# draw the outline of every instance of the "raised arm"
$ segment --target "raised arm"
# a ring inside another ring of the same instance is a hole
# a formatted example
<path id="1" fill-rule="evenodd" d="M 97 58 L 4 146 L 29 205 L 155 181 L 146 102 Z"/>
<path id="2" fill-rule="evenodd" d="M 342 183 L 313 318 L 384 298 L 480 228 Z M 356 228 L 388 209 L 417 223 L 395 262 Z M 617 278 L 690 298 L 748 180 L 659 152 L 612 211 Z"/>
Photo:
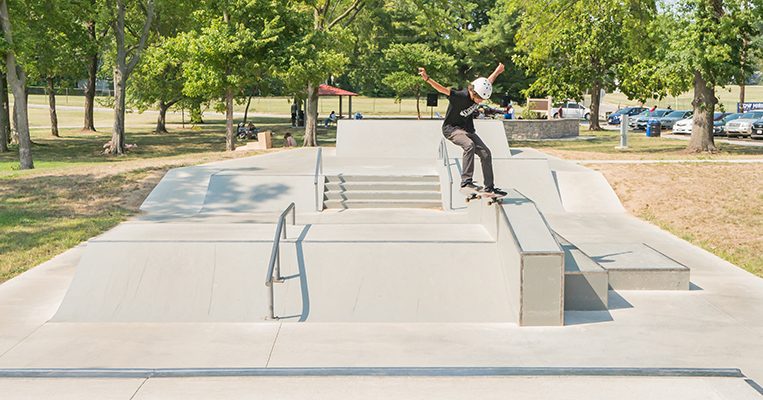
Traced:
<path id="1" fill-rule="evenodd" d="M 450 90 L 447 88 L 441 85 L 429 77 L 424 68 L 418 67 L 419 75 L 436 90 L 440 93 L 444 94 L 446 96 L 450 96 Z"/>
<path id="2" fill-rule="evenodd" d="M 499 64 L 491 75 L 487 78 L 490 82 L 492 84 L 499 75 L 504 72 L 504 64 L 500 63 Z"/>

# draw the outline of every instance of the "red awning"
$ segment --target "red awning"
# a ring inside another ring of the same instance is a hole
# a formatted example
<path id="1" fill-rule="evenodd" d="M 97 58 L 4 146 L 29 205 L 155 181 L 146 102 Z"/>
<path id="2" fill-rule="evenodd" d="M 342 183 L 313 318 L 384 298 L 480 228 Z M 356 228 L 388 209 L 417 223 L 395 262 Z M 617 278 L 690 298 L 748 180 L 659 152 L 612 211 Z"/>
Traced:
<path id="1" fill-rule="evenodd" d="M 359 94 L 345 90 L 325 84 L 320 84 L 318 92 L 319 96 L 356 96 Z"/>

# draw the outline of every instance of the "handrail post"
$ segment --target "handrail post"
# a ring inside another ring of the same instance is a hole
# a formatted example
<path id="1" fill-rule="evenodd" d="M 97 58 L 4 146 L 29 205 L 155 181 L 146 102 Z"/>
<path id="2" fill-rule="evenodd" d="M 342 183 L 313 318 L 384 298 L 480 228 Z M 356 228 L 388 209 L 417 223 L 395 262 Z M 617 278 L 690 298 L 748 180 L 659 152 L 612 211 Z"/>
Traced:
<path id="1" fill-rule="evenodd" d="M 453 209 L 453 182 L 452 173 L 450 169 L 449 155 L 448 155 L 446 139 L 442 138 L 440 144 L 440 151 L 443 160 L 443 164 L 447 171 L 448 175 L 449 184 L 448 188 L 449 204 L 450 211 Z"/>
<path id="2" fill-rule="evenodd" d="M 270 320 L 278 319 L 274 314 L 274 293 L 273 282 L 281 283 L 285 281 L 281 276 L 280 271 L 280 241 L 287 238 L 286 228 L 284 226 L 287 214 L 290 212 L 292 213 L 292 225 L 296 225 L 296 218 L 295 203 L 292 202 L 280 215 L 277 224 L 273 243 L 273 247 L 269 263 L 265 284 L 269 292 L 268 314 L 265 319 Z"/>
<path id="3" fill-rule="evenodd" d="M 314 181 L 315 195 L 315 203 L 316 211 L 320 212 L 322 209 L 321 204 L 319 199 L 318 182 L 318 178 L 323 175 L 322 150 L 319 146 L 317 153 L 315 171 Z"/>

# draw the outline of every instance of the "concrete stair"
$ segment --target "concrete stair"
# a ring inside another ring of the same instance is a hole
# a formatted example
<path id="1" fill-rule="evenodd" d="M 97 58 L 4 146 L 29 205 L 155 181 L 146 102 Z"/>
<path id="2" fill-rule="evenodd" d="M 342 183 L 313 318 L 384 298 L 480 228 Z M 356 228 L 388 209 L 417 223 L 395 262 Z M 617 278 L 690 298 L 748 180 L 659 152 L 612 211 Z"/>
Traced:
<path id="1" fill-rule="evenodd" d="M 435 175 L 413 175 L 391 176 L 357 175 L 336 175 L 326 177 L 324 193 L 324 205 L 326 209 L 373 208 L 415 208 L 438 209 L 442 207 L 439 177 Z"/>

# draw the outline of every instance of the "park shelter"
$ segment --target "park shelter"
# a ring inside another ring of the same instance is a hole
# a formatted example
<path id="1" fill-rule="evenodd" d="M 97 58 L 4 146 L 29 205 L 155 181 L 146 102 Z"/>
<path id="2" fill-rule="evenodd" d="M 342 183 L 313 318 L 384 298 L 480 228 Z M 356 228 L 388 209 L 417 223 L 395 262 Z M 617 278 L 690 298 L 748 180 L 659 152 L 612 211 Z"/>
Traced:
<path id="1" fill-rule="evenodd" d="M 341 118 L 343 114 L 342 109 L 342 96 L 348 96 L 349 100 L 349 108 L 348 115 L 352 116 L 352 96 L 357 96 L 358 94 L 349 91 L 325 84 L 320 84 L 318 93 L 319 97 L 322 96 L 339 96 L 339 117 Z"/>

